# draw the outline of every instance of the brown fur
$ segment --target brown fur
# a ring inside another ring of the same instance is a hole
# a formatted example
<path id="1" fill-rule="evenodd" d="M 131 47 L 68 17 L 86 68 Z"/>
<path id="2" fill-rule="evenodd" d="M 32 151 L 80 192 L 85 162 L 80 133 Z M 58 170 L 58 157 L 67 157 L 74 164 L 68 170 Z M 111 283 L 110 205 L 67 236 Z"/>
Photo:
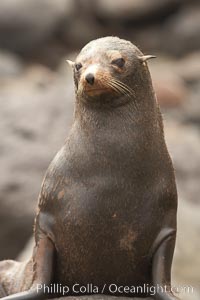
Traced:
<path id="1" fill-rule="evenodd" d="M 38 211 L 35 224 L 36 254 L 33 258 L 36 264 L 37 276 L 44 271 L 38 266 L 45 255 L 45 243 L 44 252 L 39 250 L 42 243 L 45 239 L 50 240 L 55 250 L 55 265 L 53 281 L 70 286 L 77 282 L 81 284 L 93 283 L 100 288 L 105 284 L 115 283 L 119 285 L 131 285 L 156 284 L 155 279 L 170 285 L 170 272 L 175 240 L 177 197 L 173 167 L 164 140 L 162 119 L 152 86 L 151 79 L 146 62 L 138 58 L 143 55 L 132 43 L 115 37 L 108 37 L 91 42 L 83 48 L 75 63 L 83 64 L 79 71 L 74 70 L 76 97 L 74 120 L 68 139 L 48 168 L 43 184 L 39 199 Z M 121 68 L 112 65 L 110 50 L 118 51 L 125 60 L 125 65 Z M 125 84 L 129 89 L 121 92 L 107 85 L 113 78 Z M 158 253 L 168 239 L 166 259 L 167 265 L 163 269 Z M 93 85 L 86 82 L 86 77 L 88 70 L 95 70 L 95 80 Z M 173 298 L 163 298 L 159 294 L 156 299 L 175 299 Z M 104 293 L 109 294 L 108 287 Z"/>

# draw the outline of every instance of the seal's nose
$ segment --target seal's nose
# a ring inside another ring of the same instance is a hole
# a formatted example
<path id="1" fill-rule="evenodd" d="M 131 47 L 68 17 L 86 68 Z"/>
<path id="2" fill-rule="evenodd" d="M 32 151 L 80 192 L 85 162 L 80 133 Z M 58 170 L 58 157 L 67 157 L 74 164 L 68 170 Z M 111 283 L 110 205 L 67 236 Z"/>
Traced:
<path id="1" fill-rule="evenodd" d="M 90 73 L 86 75 L 85 78 L 87 82 L 91 85 L 95 84 L 94 83 L 95 78 L 93 74 L 91 73 Z"/>

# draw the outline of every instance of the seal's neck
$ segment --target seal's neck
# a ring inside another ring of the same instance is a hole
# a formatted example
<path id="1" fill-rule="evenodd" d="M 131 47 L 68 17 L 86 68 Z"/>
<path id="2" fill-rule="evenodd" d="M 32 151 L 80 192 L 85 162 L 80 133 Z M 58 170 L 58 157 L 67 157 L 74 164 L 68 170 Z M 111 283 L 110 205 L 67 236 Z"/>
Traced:
<path id="1" fill-rule="evenodd" d="M 157 111 L 158 109 L 155 97 L 152 88 L 152 93 L 143 93 L 142 98 L 138 96 L 142 94 L 135 90 L 135 96 L 124 95 L 120 97 L 116 98 L 109 97 L 109 101 L 107 101 L 106 97 L 104 98 L 86 100 L 78 97 L 76 98 L 75 109 L 74 122 L 78 122 L 81 127 L 87 128 L 87 126 L 91 127 L 96 127 L 101 128 L 105 127 L 110 128 L 110 127 L 114 128 L 114 126 L 118 128 L 119 122 L 127 127 L 131 124 L 140 122 L 141 123 L 148 122 L 148 127 L 157 120 Z"/>

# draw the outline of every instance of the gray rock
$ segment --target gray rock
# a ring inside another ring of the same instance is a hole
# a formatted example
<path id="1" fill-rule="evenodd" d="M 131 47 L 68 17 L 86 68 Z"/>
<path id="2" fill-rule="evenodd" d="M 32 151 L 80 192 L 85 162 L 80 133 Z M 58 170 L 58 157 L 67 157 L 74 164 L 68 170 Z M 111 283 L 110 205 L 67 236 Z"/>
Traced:
<path id="1" fill-rule="evenodd" d="M 200 82 L 200 51 L 196 51 L 196 52 L 191 53 L 178 61 L 176 64 L 179 75 L 184 79 L 186 83 L 191 84 L 198 82 Z"/>
<path id="2" fill-rule="evenodd" d="M 200 262 L 200 258 L 199 254 L 198 249 L 200 249 L 200 242 L 199 238 L 200 232 L 199 209 L 199 204 L 192 204 L 186 199 L 179 197 L 178 220 L 178 232 L 176 245 L 173 266 L 172 272 L 173 276 L 173 281 L 175 286 L 191 286 L 189 292 L 180 291 L 179 297 L 183 300 L 198 300 L 200 297 L 200 289 L 199 284 L 200 272 L 199 268 Z M 179 189 L 181 188 L 179 185 Z"/>
<path id="3" fill-rule="evenodd" d="M 20 262 L 28 261 L 31 258 L 33 251 L 35 243 L 34 237 L 32 236 L 28 241 L 20 253 L 17 257 L 16 260 Z"/>
<path id="4" fill-rule="evenodd" d="M 9 49 L 14 51 L 23 52 L 23 53 L 32 50 L 46 41 L 59 30 L 67 20 L 71 13 L 72 5 L 72 1 L 68 0 L 29 0 L 0 0 L 0 47 Z"/>
<path id="5" fill-rule="evenodd" d="M 154 0 L 149 1 L 141 0 L 117 0 L 119 1 L 112 0 L 106 1 L 108 0 L 96 0 L 96 14 L 103 19 L 112 20 L 114 19 L 120 21 L 124 21 L 128 20 L 133 21 L 143 21 L 147 20 L 153 16 L 158 16 L 159 19 L 161 13 L 168 14 L 168 10 L 170 10 L 179 5 L 180 1 L 178 0 L 162 0 L 164 1 Z"/>
<path id="6" fill-rule="evenodd" d="M 167 22 L 163 30 L 163 35 L 166 39 L 163 39 L 163 46 L 164 50 L 174 55 L 179 56 L 195 50 L 200 48 L 200 41 L 199 37 L 200 27 L 200 5 L 198 4 L 193 6 L 185 7 L 177 14 L 171 17 Z"/>
<path id="7" fill-rule="evenodd" d="M 105 35 L 103 30 L 102 30 L 101 26 L 98 25 L 93 18 L 84 16 L 74 16 L 73 20 L 71 22 L 71 26 L 69 26 L 65 33 L 64 39 L 66 40 L 66 43 L 70 43 L 68 42 L 70 41 L 71 46 L 75 48 L 81 48 L 87 43 L 92 40 Z"/>
<path id="8" fill-rule="evenodd" d="M 199 99 L 200 89 L 200 84 L 199 84 L 191 95 L 190 100 L 184 107 L 183 122 L 187 124 L 187 123 L 198 126 L 198 127 L 200 131 L 200 103 Z"/>
<path id="9" fill-rule="evenodd" d="M 200 276 L 200 272 L 199 268 L 200 260 L 199 252 L 200 246 L 200 242 L 199 238 L 200 232 L 200 221 L 199 217 L 200 203 L 200 183 L 200 135 L 197 129 L 193 126 L 186 126 L 170 120 L 165 120 L 165 133 L 169 151 L 172 157 L 174 165 L 178 191 L 178 220 L 177 239 L 172 271 L 172 280 L 173 286 L 178 287 L 180 294 L 176 295 L 183 300 L 198 300 L 200 296 L 199 280 Z M 186 287 L 190 286 L 190 289 L 183 289 L 184 285 Z"/>
<path id="10" fill-rule="evenodd" d="M 21 74 L 23 69 L 23 64 L 19 57 L 15 56 L 14 54 L 2 51 L 0 51 L 0 78 L 3 79 L 11 77 L 15 77 Z"/>
<path id="11" fill-rule="evenodd" d="M 73 98 L 74 100 L 72 77 L 70 73 L 70 80 L 67 80 L 68 74 L 56 74 L 41 66 L 36 66 L 29 69 L 16 78 L 0 81 L 0 125 L 2 134 L 0 142 L 0 161 L 1 165 L 0 182 L 0 246 L 0 259 L 10 258 L 14 258 L 24 245 L 25 242 L 32 233 L 33 218 L 35 214 L 37 199 L 44 174 L 50 162 L 63 143 L 72 120 L 73 108 Z"/>
<path id="12" fill-rule="evenodd" d="M 167 140 L 169 147 L 174 163 L 176 176 L 177 176 L 178 187 L 178 191 L 180 198 L 186 199 L 190 203 L 195 203 L 200 205 L 200 184 L 199 186 L 200 178 L 200 136 L 199 131 L 196 127 L 192 126 L 187 126 L 171 122 L 170 121 L 166 127 L 166 134 Z"/>
<path id="13" fill-rule="evenodd" d="M 200 103 L 199 99 L 200 87 L 200 66 L 199 61 L 200 55 L 198 51 L 185 57 L 179 60 L 164 58 L 162 56 L 158 56 L 157 64 L 155 61 L 148 62 L 150 67 L 154 86 L 157 96 L 158 100 L 161 105 L 162 110 L 175 119 L 180 121 L 181 123 L 194 125 L 200 129 Z"/>
<path id="14" fill-rule="evenodd" d="M 177 63 L 173 60 L 168 58 L 164 58 L 158 54 L 157 62 L 153 61 L 153 60 L 149 62 L 149 67 L 150 67 L 153 84 L 157 97 L 158 101 L 162 108 L 168 108 L 177 107 L 182 108 L 184 104 L 188 101 L 188 93 L 189 95 L 188 89 L 183 79 L 180 75 L 177 69 Z"/>

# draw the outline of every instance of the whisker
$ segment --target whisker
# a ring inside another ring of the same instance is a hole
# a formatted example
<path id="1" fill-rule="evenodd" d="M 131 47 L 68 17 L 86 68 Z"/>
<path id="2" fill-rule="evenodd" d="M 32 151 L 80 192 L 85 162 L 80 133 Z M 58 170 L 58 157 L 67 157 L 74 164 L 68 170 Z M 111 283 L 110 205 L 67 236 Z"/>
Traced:
<path id="1" fill-rule="evenodd" d="M 133 95 L 135 95 L 134 91 L 129 87 L 123 83 L 115 79 L 111 79 L 113 80 L 111 81 L 115 83 L 128 92 Z"/>
<path id="2" fill-rule="evenodd" d="M 117 86 L 116 86 L 112 83 L 105 83 L 119 94 L 122 94 L 123 91 Z"/>
<path id="3" fill-rule="evenodd" d="M 130 94 L 120 86 L 115 84 L 116 83 L 111 83 L 112 87 L 116 89 L 114 90 L 117 90 L 119 94 L 128 96 L 129 98 L 130 96 Z"/>
<path id="4" fill-rule="evenodd" d="M 108 82 L 111 84 L 112 84 L 112 86 L 116 87 L 119 91 L 124 93 L 125 91 L 125 89 L 122 89 L 124 88 L 113 80 L 112 79 Z"/>
<path id="5" fill-rule="evenodd" d="M 130 98 L 132 99 L 133 94 L 132 94 L 130 90 L 127 90 L 124 86 L 117 84 L 119 83 L 113 82 L 112 83 L 114 86 L 115 84 L 115 88 L 116 87 L 120 90 L 122 94 L 126 95 Z"/>
<path id="6" fill-rule="evenodd" d="M 112 82 L 112 84 L 116 87 L 124 94 L 126 94 L 130 95 L 131 94 L 130 91 L 128 91 L 122 86 L 115 82 Z"/>
<path id="7" fill-rule="evenodd" d="M 110 87 L 111 88 L 119 94 L 123 93 L 122 92 L 119 88 L 120 87 L 115 86 L 110 80 L 109 82 L 109 78 L 107 81 L 102 81 L 102 83 L 108 87 Z"/>
<path id="8" fill-rule="evenodd" d="M 135 92 L 133 90 L 123 83 L 117 80 L 113 79 L 112 78 L 111 82 L 119 87 L 125 92 L 123 93 L 128 93 L 128 97 L 132 99 L 131 95 L 132 96 L 135 96 Z M 138 107 L 135 100 L 134 99 L 134 104 L 136 108 L 137 110 L 138 108 Z"/>
<path id="9" fill-rule="evenodd" d="M 116 81 L 120 84 L 121 84 L 126 88 L 131 91 L 132 94 L 135 95 L 135 91 L 127 85 L 117 80 Z"/>

